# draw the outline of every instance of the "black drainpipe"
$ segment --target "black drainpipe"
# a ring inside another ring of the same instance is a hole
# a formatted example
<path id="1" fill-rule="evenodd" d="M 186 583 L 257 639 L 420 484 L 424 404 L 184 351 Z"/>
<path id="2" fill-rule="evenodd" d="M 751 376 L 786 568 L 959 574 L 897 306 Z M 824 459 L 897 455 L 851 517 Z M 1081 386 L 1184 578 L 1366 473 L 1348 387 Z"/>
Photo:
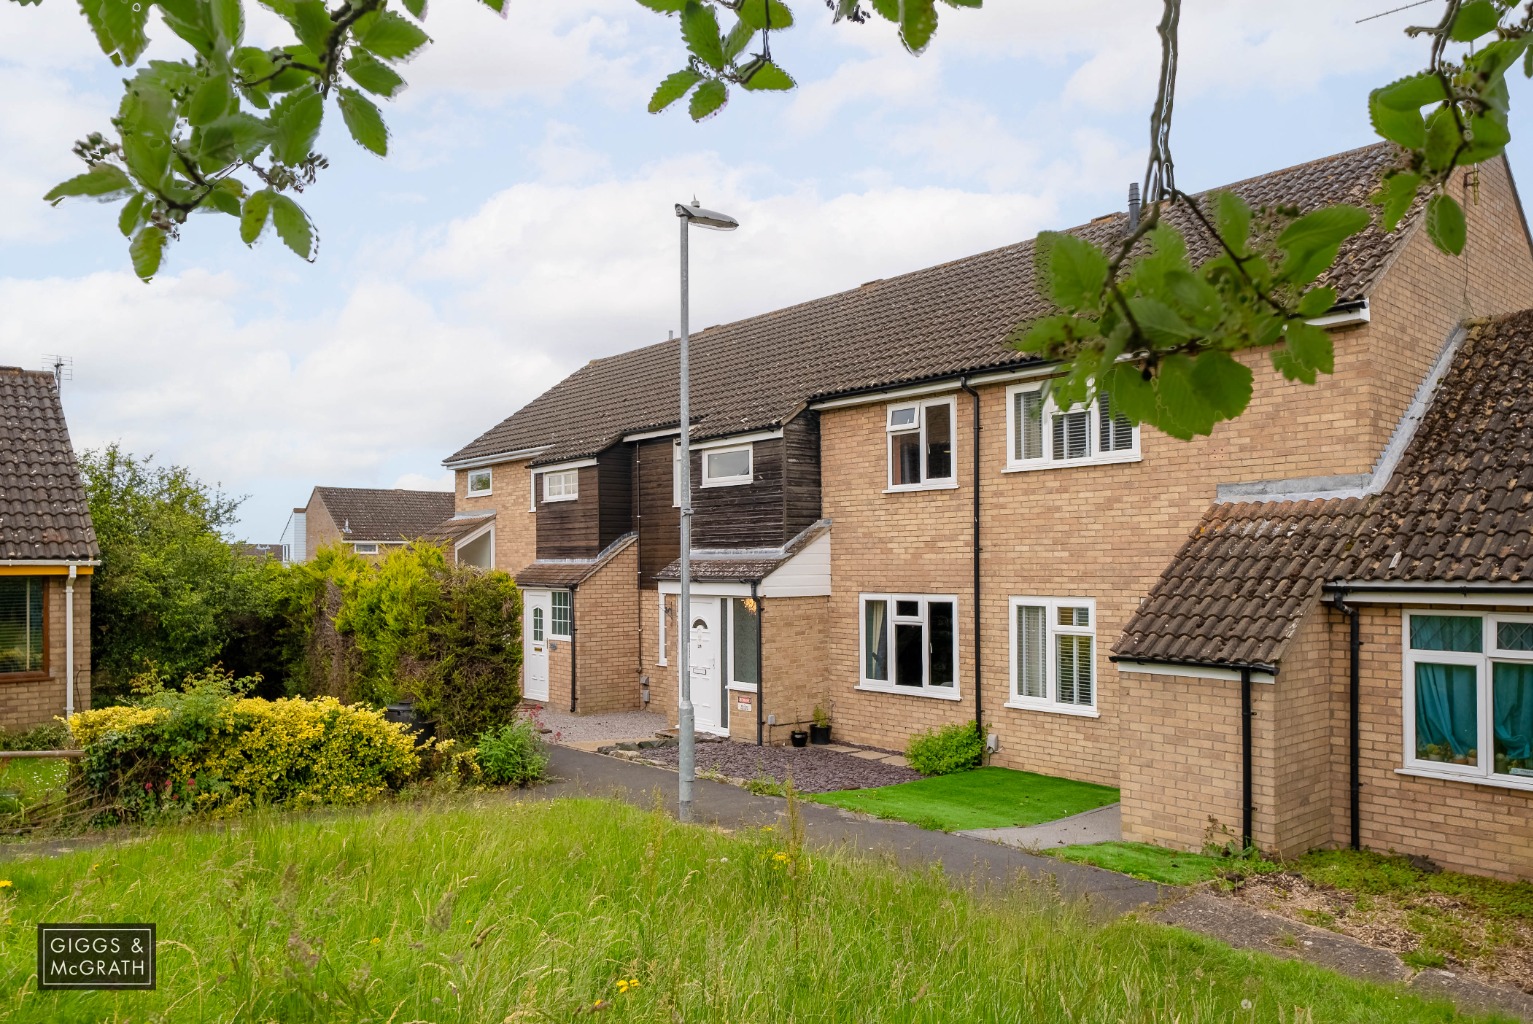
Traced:
<path id="1" fill-rule="evenodd" d="M 576 713 L 577 705 L 578 652 L 576 616 L 575 605 L 576 587 L 570 587 L 570 642 L 571 678 L 570 704 L 569 709 L 571 714 Z"/>
<path id="2" fill-rule="evenodd" d="M 1252 720 L 1254 713 L 1252 706 L 1252 669 L 1244 665 L 1241 669 L 1242 733 L 1242 849 L 1247 851 L 1253 849 L 1253 820 L 1254 804 L 1253 795 Z"/>
<path id="3" fill-rule="evenodd" d="M 1360 776 L 1360 615 L 1358 607 L 1346 604 L 1344 593 L 1338 595 L 1334 606 L 1349 617 L 1350 636 L 1349 651 L 1349 742 L 1350 848 L 1360 850 L 1361 817 L 1360 810 L 1361 781 Z"/>
<path id="4" fill-rule="evenodd" d="M 980 438 L 981 424 L 979 394 L 969 383 L 969 379 L 966 375 L 960 382 L 960 388 L 972 398 L 972 434 L 971 441 L 973 486 L 972 509 L 972 580 L 973 602 L 974 668 L 974 720 L 977 732 L 984 737 L 981 693 L 982 685 L 981 602 L 981 513 Z"/>
<path id="5" fill-rule="evenodd" d="M 755 609 L 754 613 L 757 620 L 758 636 L 756 659 L 757 689 L 754 702 L 756 714 L 756 744 L 762 747 L 764 728 L 764 681 L 763 662 L 764 641 L 762 628 L 763 616 L 763 606 L 758 594 L 758 580 L 750 581 L 752 603 Z"/>

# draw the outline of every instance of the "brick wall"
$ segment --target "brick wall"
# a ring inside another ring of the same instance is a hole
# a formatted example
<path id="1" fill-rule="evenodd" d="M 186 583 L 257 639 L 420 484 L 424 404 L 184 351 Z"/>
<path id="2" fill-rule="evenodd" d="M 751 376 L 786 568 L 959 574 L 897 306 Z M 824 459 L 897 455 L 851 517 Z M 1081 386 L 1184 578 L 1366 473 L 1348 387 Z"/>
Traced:
<path id="1" fill-rule="evenodd" d="M 66 576 L 48 576 L 44 597 L 47 635 L 47 678 L 9 681 L 0 676 L 0 729 L 22 730 L 48 723 L 64 714 L 66 697 L 66 631 L 65 626 Z M 91 576 L 79 576 L 75 585 L 75 666 L 76 710 L 84 710 L 90 708 L 90 612 Z"/>
<path id="2" fill-rule="evenodd" d="M 640 653 L 637 646 L 639 633 L 638 545 L 630 544 L 580 585 L 573 596 L 578 649 L 577 712 L 586 714 L 640 709 Z"/>
<path id="3" fill-rule="evenodd" d="M 312 495 L 306 511 L 306 556 L 311 561 L 320 549 L 344 541 L 339 524 L 333 519 L 323 499 L 317 493 Z"/>
<path id="4" fill-rule="evenodd" d="M 467 494 L 468 469 L 455 472 L 455 508 L 458 513 L 491 510 L 495 511 L 495 567 L 514 575 L 536 559 L 536 515 L 528 511 L 530 490 L 530 461 L 498 463 L 489 468 L 492 474 L 492 493 L 487 496 L 470 498 Z"/>
<path id="5" fill-rule="evenodd" d="M 1274 835 L 1268 848 L 1288 857 L 1327 844 L 1331 836 L 1337 776 L 1345 774 L 1346 758 L 1347 644 L 1349 629 L 1345 617 L 1324 605 L 1312 609 L 1302 620 L 1283 657 L 1276 685 L 1276 748 L 1273 760 L 1275 775 Z"/>

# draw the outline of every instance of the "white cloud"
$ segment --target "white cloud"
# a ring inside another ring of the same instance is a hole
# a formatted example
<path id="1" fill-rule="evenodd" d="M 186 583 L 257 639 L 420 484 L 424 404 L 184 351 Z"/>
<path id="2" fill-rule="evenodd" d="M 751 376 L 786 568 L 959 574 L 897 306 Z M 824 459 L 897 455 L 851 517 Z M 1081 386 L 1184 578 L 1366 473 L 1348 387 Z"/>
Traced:
<path id="1" fill-rule="evenodd" d="M 389 486 L 393 488 L 411 490 L 440 491 L 449 491 L 454 489 L 454 473 L 448 469 L 433 475 L 418 473 L 406 473 L 396 478 Z"/>

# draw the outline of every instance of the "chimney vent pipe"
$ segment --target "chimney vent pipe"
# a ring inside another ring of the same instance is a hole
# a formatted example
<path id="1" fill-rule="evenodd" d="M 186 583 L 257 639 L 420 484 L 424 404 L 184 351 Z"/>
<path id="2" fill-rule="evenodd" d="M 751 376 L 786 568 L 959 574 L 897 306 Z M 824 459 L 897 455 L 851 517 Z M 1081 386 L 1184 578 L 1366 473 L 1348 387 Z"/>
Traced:
<path id="1" fill-rule="evenodd" d="M 1128 227 L 1130 234 L 1138 229 L 1140 218 L 1140 188 L 1138 183 L 1130 183 L 1128 197 Z"/>

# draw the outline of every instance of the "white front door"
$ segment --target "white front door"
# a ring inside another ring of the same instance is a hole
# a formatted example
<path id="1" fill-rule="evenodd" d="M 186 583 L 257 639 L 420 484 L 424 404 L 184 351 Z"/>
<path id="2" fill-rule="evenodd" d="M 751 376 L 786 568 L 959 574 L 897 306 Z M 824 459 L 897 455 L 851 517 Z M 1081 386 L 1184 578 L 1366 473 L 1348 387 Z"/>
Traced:
<path id="1" fill-rule="evenodd" d="M 547 638 L 551 620 L 552 601 L 550 591 L 524 591 L 524 689 L 523 696 L 527 699 L 546 702 L 549 696 L 549 659 Z"/>
<path id="2" fill-rule="evenodd" d="M 725 731 L 723 725 L 722 675 L 720 661 L 720 627 L 719 600 L 715 598 L 694 598 L 691 603 L 690 660 L 691 694 L 694 710 L 695 727 L 699 730 L 720 733 Z"/>

